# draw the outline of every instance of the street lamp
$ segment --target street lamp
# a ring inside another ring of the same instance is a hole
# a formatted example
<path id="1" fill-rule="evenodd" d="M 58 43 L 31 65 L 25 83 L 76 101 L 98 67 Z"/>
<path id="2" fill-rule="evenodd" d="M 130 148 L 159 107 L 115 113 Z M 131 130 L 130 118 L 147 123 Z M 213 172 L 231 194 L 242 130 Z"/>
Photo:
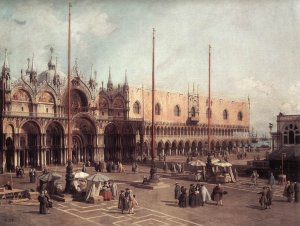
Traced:
<path id="1" fill-rule="evenodd" d="M 282 172 L 281 172 L 283 176 L 283 159 L 286 158 L 286 153 L 282 153 L 281 155 L 282 159 L 282 165 L 281 163 Z"/>

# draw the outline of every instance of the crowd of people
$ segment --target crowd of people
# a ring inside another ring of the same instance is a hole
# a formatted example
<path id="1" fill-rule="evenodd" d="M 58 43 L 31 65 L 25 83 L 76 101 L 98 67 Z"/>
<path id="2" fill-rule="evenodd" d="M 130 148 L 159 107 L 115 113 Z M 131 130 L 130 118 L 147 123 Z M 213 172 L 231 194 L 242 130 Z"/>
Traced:
<path id="1" fill-rule="evenodd" d="M 179 201 L 178 202 L 179 207 L 185 208 L 185 207 L 189 206 L 193 208 L 196 207 L 200 206 L 204 206 L 205 204 L 211 200 L 215 201 L 217 206 L 218 205 L 223 205 L 223 195 L 228 193 L 225 191 L 223 191 L 222 186 L 219 184 L 215 186 L 211 194 L 211 196 L 208 190 L 204 184 L 191 184 L 188 192 L 187 193 L 187 188 L 176 183 L 175 186 L 174 193 L 175 191 L 175 199 Z"/>
<path id="2" fill-rule="evenodd" d="M 104 162 L 106 161 L 99 161 L 99 163 L 95 163 L 94 168 L 95 166 L 95 171 L 100 172 L 105 172 L 105 171 L 109 173 L 120 173 L 125 172 L 125 170 L 122 163 L 119 161 L 116 162 L 112 161 Z"/>

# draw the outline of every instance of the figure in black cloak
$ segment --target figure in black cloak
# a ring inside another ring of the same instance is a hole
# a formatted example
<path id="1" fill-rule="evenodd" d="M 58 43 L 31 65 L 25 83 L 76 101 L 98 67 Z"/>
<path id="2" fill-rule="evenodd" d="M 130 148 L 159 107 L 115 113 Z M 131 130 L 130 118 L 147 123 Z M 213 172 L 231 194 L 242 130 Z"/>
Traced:
<path id="1" fill-rule="evenodd" d="M 212 194 L 211 195 L 212 200 L 217 202 L 216 205 L 217 205 L 221 204 L 219 205 L 223 206 L 222 197 L 223 199 L 223 194 L 225 194 L 228 192 L 223 192 L 223 189 L 221 188 L 221 184 L 218 184 L 213 190 Z"/>
<path id="2" fill-rule="evenodd" d="M 47 204 L 48 206 L 47 197 L 45 195 L 45 191 L 42 191 L 38 198 L 39 204 L 40 202 L 39 213 L 42 214 L 47 214 Z"/>
<path id="3" fill-rule="evenodd" d="M 186 208 L 187 204 L 187 197 L 186 188 L 182 188 L 182 192 L 179 198 L 179 207 Z"/>
<path id="4" fill-rule="evenodd" d="M 192 184 L 190 185 L 189 194 L 189 206 L 192 207 L 196 207 L 196 199 L 195 188 L 194 184 Z"/>
<path id="5" fill-rule="evenodd" d="M 175 195 L 175 199 L 178 200 L 180 196 L 181 192 L 181 189 L 178 183 L 175 183 L 175 190 L 174 188 Z"/>
<path id="6" fill-rule="evenodd" d="M 126 200 L 124 190 L 121 190 L 121 192 L 119 196 L 118 208 L 121 209 L 123 215 L 124 211 L 125 209 L 126 211 Z"/>
<path id="7" fill-rule="evenodd" d="M 196 206 L 198 206 L 202 205 L 202 199 L 200 194 L 201 190 L 201 188 L 200 184 L 197 184 L 195 188 L 195 194 L 196 202 Z"/>

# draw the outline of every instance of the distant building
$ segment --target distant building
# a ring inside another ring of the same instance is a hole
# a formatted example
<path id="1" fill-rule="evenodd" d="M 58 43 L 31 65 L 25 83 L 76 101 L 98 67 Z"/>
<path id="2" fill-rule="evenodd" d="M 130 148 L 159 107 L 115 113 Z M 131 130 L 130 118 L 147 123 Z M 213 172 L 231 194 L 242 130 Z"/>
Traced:
<path id="1" fill-rule="evenodd" d="M 21 71 L 21 76 L 17 81 L 11 82 L 10 67 L 6 56 L 2 67 L 1 86 L 1 133 L 0 162 L 3 170 L 13 170 L 17 165 L 24 166 L 42 166 L 52 164 L 65 164 L 68 157 L 67 153 L 68 131 L 67 121 L 68 107 L 68 101 L 66 75 L 58 70 L 57 63 L 52 60 L 52 49 L 47 70 L 38 74 L 35 68 L 33 60 L 28 60 L 28 65 L 26 69 Z M 131 160 L 143 155 L 147 156 L 151 155 L 151 91 L 142 87 L 129 87 L 126 74 L 124 84 L 115 86 L 112 81 L 112 75 L 110 69 L 106 88 L 102 83 L 99 88 L 96 82 L 96 74 L 91 69 L 91 74 L 83 76 L 76 61 L 71 74 L 71 103 L 72 159 L 76 162 L 96 162 L 100 160 Z M 208 108 L 208 98 L 200 96 L 197 92 L 180 93 L 164 91 L 156 91 L 155 108 L 155 154 L 184 154 L 191 153 L 205 154 L 207 150 L 207 116 L 211 117 L 211 151 L 218 152 L 244 146 L 249 145 L 249 109 L 247 101 L 237 101 L 213 98 L 210 112 Z"/>
<path id="2" fill-rule="evenodd" d="M 277 116 L 277 131 L 271 133 L 272 137 L 272 152 L 269 156 L 270 166 L 277 174 L 281 174 L 282 169 L 281 168 L 283 160 L 283 173 L 286 174 L 289 180 L 298 180 L 299 182 L 300 176 L 300 115 L 285 115 L 281 113 Z"/>

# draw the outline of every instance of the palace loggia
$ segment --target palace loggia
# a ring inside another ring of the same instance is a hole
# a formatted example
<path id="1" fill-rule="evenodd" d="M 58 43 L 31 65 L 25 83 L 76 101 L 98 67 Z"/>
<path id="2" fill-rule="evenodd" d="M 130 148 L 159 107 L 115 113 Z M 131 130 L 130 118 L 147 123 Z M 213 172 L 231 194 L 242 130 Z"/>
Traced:
<path id="1" fill-rule="evenodd" d="M 61 165 L 65 164 L 68 159 L 68 123 L 67 116 L 68 112 L 67 77 L 63 72 L 59 71 L 53 58 L 53 50 L 52 49 L 49 62 L 44 66 L 49 68 L 39 74 L 35 68 L 33 59 L 27 59 L 27 67 L 21 70 L 21 74 L 16 81 L 11 81 L 9 62 L 5 53 L 1 76 L 1 136 L 0 159 L 3 171 L 12 170 L 15 166 L 34 167 L 54 164 Z M 100 160 L 131 160 L 144 155 L 151 156 L 151 137 L 152 101 L 151 90 L 143 87 L 133 87 L 128 84 L 126 74 L 122 85 L 114 85 L 110 69 L 106 86 L 96 83 L 96 72 L 92 72 L 88 75 L 83 75 L 76 61 L 71 71 L 71 112 L 71 128 L 72 138 L 71 148 L 73 161 L 78 163 L 87 161 L 96 162 Z M 200 95 L 193 90 L 185 93 L 156 90 L 155 95 L 155 155 L 163 154 L 170 155 L 183 155 L 189 153 L 207 154 L 207 147 L 208 117 L 211 117 L 211 152 L 219 152 L 249 145 L 249 124 L 250 118 L 248 101 L 227 100 L 213 97 L 211 101 L 211 111 L 208 110 L 208 98 Z"/>

